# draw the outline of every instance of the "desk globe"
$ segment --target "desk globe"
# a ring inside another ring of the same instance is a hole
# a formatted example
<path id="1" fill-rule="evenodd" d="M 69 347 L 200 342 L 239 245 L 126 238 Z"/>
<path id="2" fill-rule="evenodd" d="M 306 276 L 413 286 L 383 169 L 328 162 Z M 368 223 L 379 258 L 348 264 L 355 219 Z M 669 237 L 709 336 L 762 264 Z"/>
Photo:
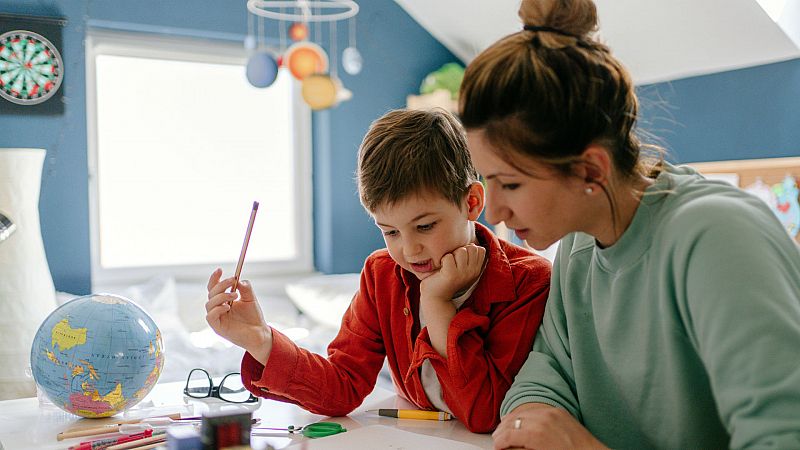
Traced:
<path id="1" fill-rule="evenodd" d="M 155 385 L 163 367 L 164 357 L 161 334 L 151 317 L 132 301 L 120 296 L 108 294 L 95 294 L 74 299 L 60 306 L 47 317 L 36 333 L 31 350 L 31 370 L 38 387 L 55 404 L 66 411 L 84 417 L 98 418 L 114 415 L 138 403 Z"/>

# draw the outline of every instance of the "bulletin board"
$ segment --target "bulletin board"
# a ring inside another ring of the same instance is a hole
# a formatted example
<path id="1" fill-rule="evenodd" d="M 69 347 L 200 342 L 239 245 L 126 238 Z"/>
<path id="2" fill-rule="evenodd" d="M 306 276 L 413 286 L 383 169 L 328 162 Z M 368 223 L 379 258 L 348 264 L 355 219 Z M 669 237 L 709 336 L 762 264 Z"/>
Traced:
<path id="1" fill-rule="evenodd" d="M 793 177 L 800 185 L 800 157 L 790 157 L 788 158 L 774 158 L 695 163 L 688 163 L 702 174 L 710 175 L 719 174 L 735 174 L 738 178 L 738 187 L 743 188 L 753 185 L 759 179 L 768 186 L 780 185 L 786 179 L 787 175 Z M 794 213 L 800 199 L 796 195 L 797 191 L 795 189 L 791 199 L 784 197 L 780 200 L 781 212 Z M 795 240 L 800 244 L 800 233 L 796 234 Z"/>

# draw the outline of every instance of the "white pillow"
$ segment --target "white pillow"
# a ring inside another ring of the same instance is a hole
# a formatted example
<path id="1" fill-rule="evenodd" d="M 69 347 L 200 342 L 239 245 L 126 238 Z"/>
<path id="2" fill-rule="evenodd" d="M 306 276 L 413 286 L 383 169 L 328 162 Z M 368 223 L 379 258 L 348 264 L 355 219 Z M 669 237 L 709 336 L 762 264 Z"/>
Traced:
<path id="1" fill-rule="evenodd" d="M 204 345 L 200 346 L 185 325 L 182 310 L 178 304 L 178 288 L 174 279 L 167 276 L 156 276 L 144 283 L 128 287 L 121 294 L 135 302 L 149 313 L 161 331 L 164 344 L 165 363 L 160 378 L 161 382 L 184 381 L 192 368 L 204 368 L 214 377 L 239 370 L 239 363 L 244 352 L 218 336 L 206 326 L 207 330 L 203 330 L 207 336 L 203 341 Z M 204 295 L 195 300 L 191 308 L 199 311 L 204 318 Z M 205 292 L 204 286 L 200 292 Z"/>
<path id="2" fill-rule="evenodd" d="M 349 273 L 347 274 L 325 275 L 317 275 L 309 277 L 287 284 L 285 290 L 292 302 L 305 314 L 320 324 L 338 330 L 343 315 L 359 288 L 360 273 Z"/>

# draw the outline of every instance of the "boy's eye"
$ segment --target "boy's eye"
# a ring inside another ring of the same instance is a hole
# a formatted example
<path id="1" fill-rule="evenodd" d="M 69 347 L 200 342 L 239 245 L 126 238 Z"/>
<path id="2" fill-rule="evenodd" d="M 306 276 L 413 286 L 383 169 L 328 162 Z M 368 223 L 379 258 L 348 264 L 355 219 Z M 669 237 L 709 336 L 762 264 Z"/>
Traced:
<path id="1" fill-rule="evenodd" d="M 517 189 L 520 185 L 519 183 L 509 183 L 507 184 L 502 184 L 501 187 L 502 189 L 507 190 L 513 190 Z"/>
<path id="2" fill-rule="evenodd" d="M 429 231 L 433 229 L 437 222 L 433 222 L 433 223 L 421 225 L 418 225 L 417 228 L 420 231 Z"/>
<path id="3" fill-rule="evenodd" d="M 385 236 L 390 237 L 396 236 L 397 232 L 396 230 L 387 230 L 383 232 L 384 237 Z"/>

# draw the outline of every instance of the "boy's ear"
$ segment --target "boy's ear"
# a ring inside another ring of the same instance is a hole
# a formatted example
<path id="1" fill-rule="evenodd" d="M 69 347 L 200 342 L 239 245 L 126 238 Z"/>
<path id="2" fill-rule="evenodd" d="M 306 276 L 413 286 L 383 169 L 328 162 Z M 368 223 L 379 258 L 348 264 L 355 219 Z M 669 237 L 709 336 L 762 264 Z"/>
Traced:
<path id="1" fill-rule="evenodd" d="M 466 201 L 468 216 L 468 220 L 474 221 L 478 219 L 484 207 L 484 188 L 481 182 L 475 182 L 471 184 L 466 197 Z"/>

